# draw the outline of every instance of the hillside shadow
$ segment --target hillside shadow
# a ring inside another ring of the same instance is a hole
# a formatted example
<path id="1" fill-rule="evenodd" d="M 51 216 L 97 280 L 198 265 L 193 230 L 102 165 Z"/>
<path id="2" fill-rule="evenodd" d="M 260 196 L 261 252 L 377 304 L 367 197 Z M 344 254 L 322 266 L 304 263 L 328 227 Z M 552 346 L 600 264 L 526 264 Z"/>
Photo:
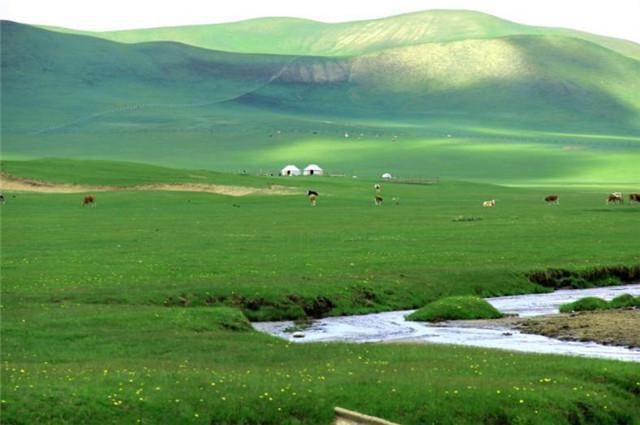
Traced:
<path id="1" fill-rule="evenodd" d="M 453 87 L 433 81 L 426 81 L 421 89 L 403 88 L 402 82 L 390 87 L 370 85 L 365 81 L 344 78 L 344 66 L 334 68 L 340 72 L 333 77 L 315 81 L 309 77 L 317 69 L 330 69 L 325 58 L 312 58 L 296 59 L 293 66 L 301 77 L 296 79 L 296 73 L 286 73 L 288 78 L 278 78 L 266 86 L 234 99 L 239 103 L 260 108 L 267 107 L 301 114 L 336 113 L 354 117 L 383 116 L 393 119 L 421 118 L 426 120 L 435 115 L 448 116 L 454 120 L 472 117 L 499 122 L 510 127 L 578 130 L 610 128 L 639 129 L 639 110 L 588 79 L 603 79 L 619 85 L 640 75 L 640 64 L 632 60 L 589 42 L 561 37 L 527 36 L 516 36 L 499 39 L 512 49 L 527 71 L 525 75 L 519 76 L 482 78 L 463 86 Z"/>

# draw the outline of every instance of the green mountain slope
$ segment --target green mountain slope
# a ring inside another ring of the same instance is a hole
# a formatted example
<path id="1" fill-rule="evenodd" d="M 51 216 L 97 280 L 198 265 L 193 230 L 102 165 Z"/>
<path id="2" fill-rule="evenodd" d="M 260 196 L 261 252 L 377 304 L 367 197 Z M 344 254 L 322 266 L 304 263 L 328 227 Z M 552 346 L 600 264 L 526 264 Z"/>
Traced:
<path id="1" fill-rule="evenodd" d="M 2 22 L 2 154 L 6 157 L 60 157 L 129 160 L 176 166 L 228 170 L 277 170 L 285 162 L 319 162 L 339 173 L 376 174 L 385 170 L 399 170 L 406 175 L 435 175 L 475 180 L 576 181 L 633 181 L 639 151 L 640 96 L 640 62 L 584 40 L 557 36 L 517 36 L 412 45 L 346 57 L 224 53 L 170 42 L 124 44 L 90 37 L 49 31 L 10 22 Z"/>
<path id="2" fill-rule="evenodd" d="M 2 64 L 3 114 L 5 130 L 41 131 L 47 128 L 70 124 L 120 111 L 130 111 L 137 108 L 156 105 L 186 106 L 213 103 L 231 99 L 269 83 L 291 59 L 285 57 L 230 54 L 189 47 L 173 43 L 148 43 L 125 45 L 88 37 L 53 33 L 10 22 L 2 22 Z"/>
<path id="3" fill-rule="evenodd" d="M 7 133 L 16 130 L 41 131 L 67 126 L 79 128 L 87 118 L 96 121 L 120 111 L 163 106 L 174 108 L 211 105 L 232 101 L 271 111 L 362 117 L 422 118 L 431 115 L 454 116 L 517 123 L 547 123 L 556 127 L 578 127 L 631 129 L 639 120 L 640 63 L 588 42 L 562 37 L 523 36 L 426 44 L 385 50 L 381 52 L 346 58 L 252 55 L 217 52 L 170 43 L 143 43 L 127 45 L 87 37 L 53 33 L 18 24 L 6 23 L 3 27 L 3 81 Z"/>
<path id="4" fill-rule="evenodd" d="M 495 38 L 517 35 L 560 35 L 589 41 L 636 59 L 640 59 L 640 44 L 566 29 L 546 28 L 522 25 L 479 12 L 469 11 L 434 10 L 407 14 L 381 19 L 333 24 L 294 18 L 262 18 L 231 23 L 106 32 L 87 32 L 56 28 L 57 31 L 71 32 L 126 43 L 161 41 L 173 41 L 209 49 L 235 52 L 332 56 L 348 56 L 379 51 L 384 49 L 429 43 L 461 40 Z"/>
<path id="5" fill-rule="evenodd" d="M 443 43 L 433 43 L 393 49 L 343 60 L 320 58 L 297 58 L 272 83 L 244 97 L 295 109 L 304 104 L 305 109 L 321 112 L 322 107 L 343 113 L 380 113 L 398 118 L 439 114 L 521 122 L 546 123 L 558 126 L 584 125 L 584 121 L 597 120 L 599 126 L 629 127 L 639 122 L 640 100 L 640 63 L 584 41 L 559 37 L 517 36 L 491 40 L 474 40 Z M 333 102 L 328 102 L 329 93 L 334 96 Z"/>

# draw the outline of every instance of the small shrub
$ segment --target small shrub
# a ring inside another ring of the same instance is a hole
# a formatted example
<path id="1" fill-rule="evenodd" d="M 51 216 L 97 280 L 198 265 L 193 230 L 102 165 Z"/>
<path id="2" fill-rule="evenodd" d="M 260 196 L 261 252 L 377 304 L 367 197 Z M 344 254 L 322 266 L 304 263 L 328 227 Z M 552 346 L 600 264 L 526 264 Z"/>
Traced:
<path id="1" fill-rule="evenodd" d="M 463 320 L 486 319 L 501 318 L 502 314 L 490 304 L 481 298 L 472 296 L 456 296 L 441 299 L 433 302 L 416 311 L 407 317 L 408 320 L 423 321 L 430 321 L 434 322 L 448 320 Z"/>
<path id="2" fill-rule="evenodd" d="M 604 310 L 609 308 L 609 303 L 601 298 L 595 297 L 585 297 L 574 302 L 561 305 L 559 310 L 563 313 L 566 313 L 574 311 L 583 311 Z"/>
<path id="3" fill-rule="evenodd" d="M 640 296 L 636 297 L 629 294 L 623 294 L 613 299 L 609 303 L 609 308 L 614 309 L 620 309 L 637 307 L 640 308 Z"/>

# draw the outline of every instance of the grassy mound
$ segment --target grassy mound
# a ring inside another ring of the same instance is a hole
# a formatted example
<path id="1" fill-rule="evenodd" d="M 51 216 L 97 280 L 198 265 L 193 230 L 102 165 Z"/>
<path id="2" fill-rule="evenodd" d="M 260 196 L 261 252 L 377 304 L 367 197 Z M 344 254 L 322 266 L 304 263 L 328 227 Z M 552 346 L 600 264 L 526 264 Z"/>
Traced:
<path id="1" fill-rule="evenodd" d="M 635 297 L 629 294 L 623 294 L 617 297 L 616 297 L 609 302 L 609 308 L 615 309 L 634 308 L 632 307 L 640 308 L 640 296 Z"/>
<path id="2" fill-rule="evenodd" d="M 609 305 L 607 301 L 597 297 L 586 297 L 576 301 L 572 303 L 562 304 L 559 309 L 560 312 L 565 313 L 576 311 L 584 311 L 603 310 L 608 309 Z"/>
<path id="3" fill-rule="evenodd" d="M 598 310 L 619 309 L 640 307 L 640 296 L 635 297 L 629 294 L 623 294 L 608 302 L 598 297 L 586 297 L 571 303 L 564 304 L 560 306 L 560 312 L 565 313 L 575 311 L 591 311 Z"/>
<path id="4" fill-rule="evenodd" d="M 478 297 L 468 296 L 457 296 L 444 298 L 431 303 L 407 316 L 407 320 L 424 321 L 462 320 L 485 319 L 501 318 L 502 314 L 486 301 Z"/>

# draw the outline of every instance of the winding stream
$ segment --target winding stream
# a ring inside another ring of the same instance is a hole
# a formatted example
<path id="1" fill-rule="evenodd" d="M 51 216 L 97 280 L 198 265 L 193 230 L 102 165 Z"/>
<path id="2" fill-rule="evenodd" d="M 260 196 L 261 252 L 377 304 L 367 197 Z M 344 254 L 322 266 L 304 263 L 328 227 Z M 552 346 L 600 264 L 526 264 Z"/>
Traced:
<path id="1" fill-rule="evenodd" d="M 404 317 L 415 310 L 405 310 L 363 315 L 331 317 L 314 321 L 311 326 L 304 330 L 304 338 L 294 338 L 293 334 L 284 330 L 294 325 L 291 321 L 253 323 L 255 329 L 295 342 L 323 342 L 332 341 L 355 342 L 423 342 L 449 344 L 454 344 L 528 352 L 558 354 L 613 359 L 640 362 L 640 349 L 604 345 L 590 342 L 564 341 L 539 335 L 526 334 L 503 325 L 477 325 L 460 326 L 451 321 L 436 325 L 422 322 L 406 321 Z M 640 283 L 621 286 L 575 290 L 561 290 L 550 293 L 490 298 L 486 300 L 503 313 L 516 314 L 522 317 L 558 313 L 559 304 L 570 302 L 583 297 L 594 296 L 609 300 L 624 293 L 640 296 Z"/>

